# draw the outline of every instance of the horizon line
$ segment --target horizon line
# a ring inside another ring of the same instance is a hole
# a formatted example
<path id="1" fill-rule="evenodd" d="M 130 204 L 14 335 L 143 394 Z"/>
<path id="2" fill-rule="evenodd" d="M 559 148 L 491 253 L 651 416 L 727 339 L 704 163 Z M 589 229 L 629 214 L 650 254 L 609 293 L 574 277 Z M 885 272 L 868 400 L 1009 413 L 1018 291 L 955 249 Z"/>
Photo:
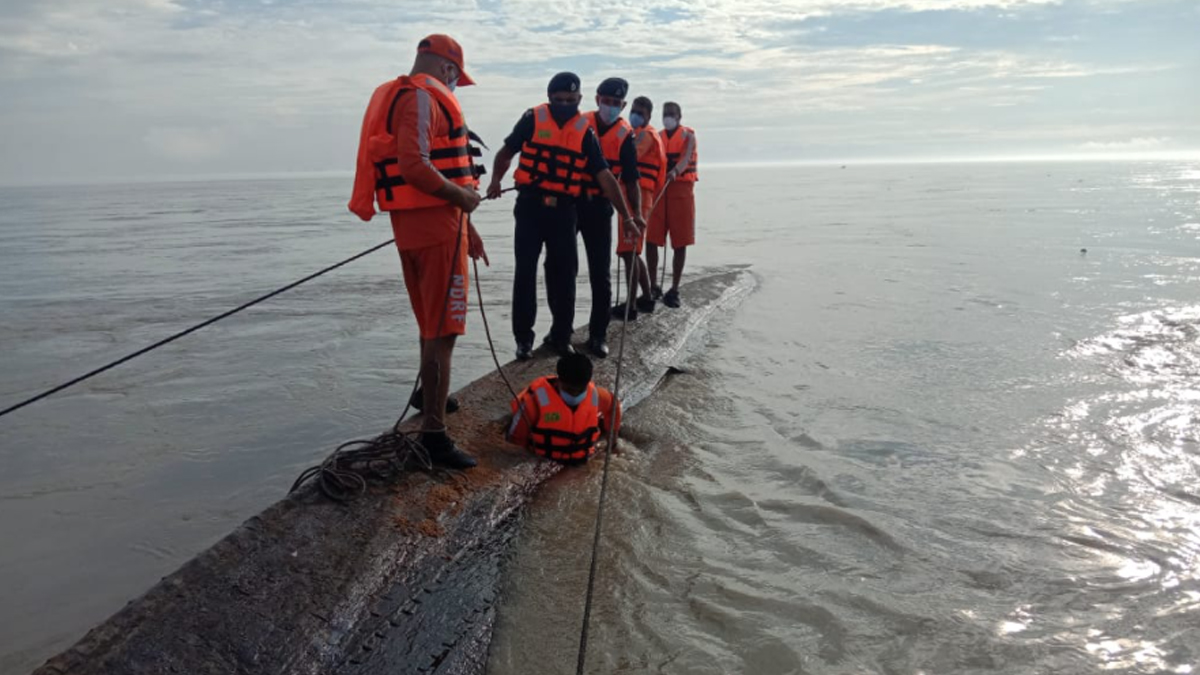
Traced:
<path id="1" fill-rule="evenodd" d="M 803 159 L 728 161 L 717 161 L 704 164 L 709 169 L 722 169 L 791 166 L 820 166 L 883 165 L 984 164 L 988 163 L 1097 162 L 1178 161 L 1200 161 L 1200 150 L 1178 150 L 1180 151 L 1053 154 L 993 155 L 962 157 L 877 157 L 826 159 Z M 282 172 L 243 172 L 176 174 L 160 174 L 152 176 L 131 175 L 91 180 L 31 181 L 0 182 L 0 188 L 20 188 L 209 182 L 248 180 L 285 180 L 313 178 L 353 177 L 353 169 L 328 169 L 321 170 Z"/>

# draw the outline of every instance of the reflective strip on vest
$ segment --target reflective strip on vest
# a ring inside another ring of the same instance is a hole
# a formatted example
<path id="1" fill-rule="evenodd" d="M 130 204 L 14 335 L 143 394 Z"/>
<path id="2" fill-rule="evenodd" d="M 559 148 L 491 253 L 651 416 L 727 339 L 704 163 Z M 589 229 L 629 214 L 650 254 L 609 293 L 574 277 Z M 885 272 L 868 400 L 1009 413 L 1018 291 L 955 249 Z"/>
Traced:
<path id="1" fill-rule="evenodd" d="M 470 135 L 457 100 L 440 82 L 426 75 L 398 78 L 395 93 L 390 99 L 385 121 L 372 140 L 374 151 L 380 154 L 373 158 L 375 197 L 381 211 L 393 211 L 417 209 L 448 204 L 443 199 L 409 186 L 400 173 L 393 127 L 395 109 L 400 97 L 410 91 L 418 91 L 428 96 L 440 107 L 450 126 L 447 135 L 434 138 L 428 148 L 429 164 L 447 180 L 461 186 L 478 187 L 478 175 L 483 174 L 483 167 L 474 163 L 473 158 L 482 156 L 482 151 L 470 143 Z M 426 133 L 429 122 L 427 108 L 419 112 L 419 122 L 424 122 Z"/>
<path id="2" fill-rule="evenodd" d="M 535 425 L 530 429 L 530 448 L 537 455 L 560 461 L 583 460 L 594 454 L 596 442 L 600 439 L 599 421 L 601 417 L 598 388 L 593 384 L 589 384 L 590 394 L 585 401 L 573 410 L 565 403 L 552 383 L 552 378 L 544 377 L 530 385 L 530 390 L 537 398 L 540 407 Z"/>
<path id="3" fill-rule="evenodd" d="M 627 121 L 620 119 L 608 128 L 602 136 L 599 131 L 599 126 L 596 121 L 597 113 L 592 112 L 585 115 L 598 139 L 603 154 L 613 175 L 620 180 L 623 167 L 621 161 L 621 148 L 626 139 L 633 130 Z M 588 195 L 595 196 L 601 194 L 601 190 L 593 177 L 585 174 L 585 190 Z"/>
<path id="4" fill-rule="evenodd" d="M 582 193 L 583 183 L 587 174 L 587 157 L 583 150 L 583 142 L 588 126 L 587 118 L 579 114 L 572 123 L 560 128 L 553 120 L 547 104 L 541 104 L 534 109 L 535 123 L 533 137 L 523 142 L 517 170 L 513 176 L 517 185 L 535 187 L 544 191 L 578 197 Z"/>

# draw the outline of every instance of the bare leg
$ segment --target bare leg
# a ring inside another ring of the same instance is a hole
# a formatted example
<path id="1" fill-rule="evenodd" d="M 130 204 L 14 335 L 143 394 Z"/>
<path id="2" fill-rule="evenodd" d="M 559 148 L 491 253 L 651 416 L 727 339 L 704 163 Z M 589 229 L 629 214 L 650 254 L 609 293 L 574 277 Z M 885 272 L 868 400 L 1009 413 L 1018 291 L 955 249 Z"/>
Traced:
<path id="1" fill-rule="evenodd" d="M 636 273 L 643 270 L 640 264 L 640 260 L 633 257 L 633 253 L 625 252 L 619 254 L 623 262 L 624 270 L 624 277 L 627 283 L 627 292 L 624 299 L 618 298 L 618 303 L 632 304 L 636 296 L 635 288 L 634 286 Z"/>
<path id="2" fill-rule="evenodd" d="M 658 260 L 658 248 L 655 244 L 646 243 L 646 259 L 649 272 L 649 276 L 652 284 L 657 280 Z"/>
<path id="3" fill-rule="evenodd" d="M 646 263 L 642 261 L 641 257 L 635 258 L 639 274 L 638 279 L 643 296 L 647 297 L 651 297 L 651 282 L 650 275 L 648 271 Z"/>
<path id="4" fill-rule="evenodd" d="M 677 291 L 679 286 L 686 259 L 686 255 L 687 247 L 678 247 L 673 249 L 672 263 L 673 271 L 673 283 L 671 289 Z"/>
<path id="5" fill-rule="evenodd" d="M 457 336 L 449 335 L 432 339 L 422 340 L 421 351 L 421 375 L 424 400 L 423 409 L 422 430 L 433 432 L 445 430 L 445 407 L 449 392 L 452 354 Z"/>

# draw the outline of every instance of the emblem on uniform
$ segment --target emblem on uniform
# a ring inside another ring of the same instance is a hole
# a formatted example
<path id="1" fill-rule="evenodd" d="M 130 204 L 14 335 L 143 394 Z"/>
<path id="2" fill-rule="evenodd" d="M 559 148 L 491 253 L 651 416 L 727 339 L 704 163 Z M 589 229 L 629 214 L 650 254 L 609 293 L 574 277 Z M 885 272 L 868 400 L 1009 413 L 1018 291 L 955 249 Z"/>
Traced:
<path id="1" fill-rule="evenodd" d="M 551 412 L 544 415 L 544 421 L 549 422 L 556 422 L 561 420 L 561 415 L 557 412 Z"/>
<path id="2" fill-rule="evenodd" d="M 552 131 L 545 129 L 541 129 L 543 130 L 538 130 L 537 134 L 539 138 L 548 139 L 552 137 Z"/>

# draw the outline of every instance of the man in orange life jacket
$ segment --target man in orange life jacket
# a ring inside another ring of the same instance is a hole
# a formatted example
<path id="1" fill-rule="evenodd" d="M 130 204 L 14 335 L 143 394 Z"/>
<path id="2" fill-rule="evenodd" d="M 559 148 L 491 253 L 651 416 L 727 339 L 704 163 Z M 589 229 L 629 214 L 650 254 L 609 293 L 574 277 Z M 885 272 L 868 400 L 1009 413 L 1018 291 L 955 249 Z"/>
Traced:
<path id="1" fill-rule="evenodd" d="M 607 436 L 611 427 L 615 432 L 620 426 L 621 408 L 610 392 L 592 382 L 592 364 L 585 355 L 576 353 L 560 358 L 557 364 L 557 377 L 541 377 L 530 384 L 511 404 L 513 416 L 506 433 L 506 440 L 528 449 L 537 455 L 568 464 L 583 464 L 596 452 L 596 443 Z"/>
<path id="2" fill-rule="evenodd" d="M 575 353 L 571 343 L 575 307 L 575 278 L 577 271 L 576 204 L 589 177 L 623 217 L 628 217 L 629 227 L 644 229 L 645 223 L 641 216 L 632 214 L 608 165 L 596 137 L 578 108 L 581 98 L 579 77 L 565 72 L 552 77 L 547 90 L 549 102 L 526 111 L 496 155 L 487 197 L 494 198 L 501 196 L 501 181 L 519 152 L 520 158 L 514 177 L 519 192 L 514 209 L 515 221 L 514 244 L 516 263 L 514 276 L 512 322 L 518 360 L 532 358 L 537 305 L 537 263 L 544 246 L 546 250 L 545 270 L 547 299 L 554 321 L 545 342 L 560 355 Z"/>
<path id="3" fill-rule="evenodd" d="M 630 122 L 634 129 L 634 140 L 637 156 L 638 186 L 643 217 L 648 221 L 652 220 L 655 201 L 666 182 L 666 157 L 659 133 L 649 123 L 653 110 L 653 102 L 645 96 L 638 96 L 631 106 Z M 646 266 L 641 257 L 642 237 L 622 237 L 618 242 L 617 253 L 625 263 L 628 293 L 627 300 L 612 307 L 612 316 L 620 320 L 636 320 L 639 311 L 649 313 L 654 311 L 655 303 L 652 294 L 651 279 Z M 636 297 L 635 284 L 641 287 L 642 297 Z"/>
<path id="4" fill-rule="evenodd" d="M 613 239 L 612 225 L 613 207 L 594 184 L 585 184 L 585 192 L 577 204 L 577 229 L 583 239 L 587 259 L 592 298 L 592 307 L 590 315 L 588 348 L 595 357 L 606 358 L 609 352 L 606 342 L 612 296 L 610 273 Z M 610 169 L 622 184 L 630 209 L 641 214 L 640 195 L 637 185 L 637 154 L 632 126 L 621 117 L 629 84 L 622 78 L 608 78 L 600 83 L 596 93 L 597 110 L 583 114 L 596 134 L 602 151 Z"/>
<path id="5" fill-rule="evenodd" d="M 697 179 L 697 143 L 694 129 L 679 125 L 683 115 L 678 103 L 668 102 L 664 104 L 662 137 L 668 160 L 667 178 L 669 182 L 665 195 L 653 214 L 647 236 L 647 261 L 652 279 L 657 279 L 658 247 L 665 247 L 669 233 L 672 250 L 672 285 L 664 295 L 659 287 L 654 288 L 655 297 L 661 294 L 664 305 L 675 308 L 680 306 L 678 290 L 686 257 L 687 247 L 695 243 L 695 215 L 694 186 Z"/>
<path id="6" fill-rule="evenodd" d="M 409 297 L 421 334 L 420 378 L 423 386 L 418 407 L 424 413 L 421 442 L 434 462 L 459 469 L 476 465 L 474 457 L 456 447 L 445 431 L 452 354 L 457 336 L 465 332 L 467 305 L 467 256 L 488 260 L 479 236 L 467 217 L 482 199 L 476 190 L 480 170 L 471 159 L 479 152 L 468 143 L 470 134 L 453 91 L 456 85 L 474 84 L 463 68 L 463 50 L 457 42 L 445 35 L 431 35 L 421 41 L 411 73 L 378 86 L 365 114 L 350 210 L 366 221 L 374 215 L 376 200 L 381 211 L 388 210 Z"/>

